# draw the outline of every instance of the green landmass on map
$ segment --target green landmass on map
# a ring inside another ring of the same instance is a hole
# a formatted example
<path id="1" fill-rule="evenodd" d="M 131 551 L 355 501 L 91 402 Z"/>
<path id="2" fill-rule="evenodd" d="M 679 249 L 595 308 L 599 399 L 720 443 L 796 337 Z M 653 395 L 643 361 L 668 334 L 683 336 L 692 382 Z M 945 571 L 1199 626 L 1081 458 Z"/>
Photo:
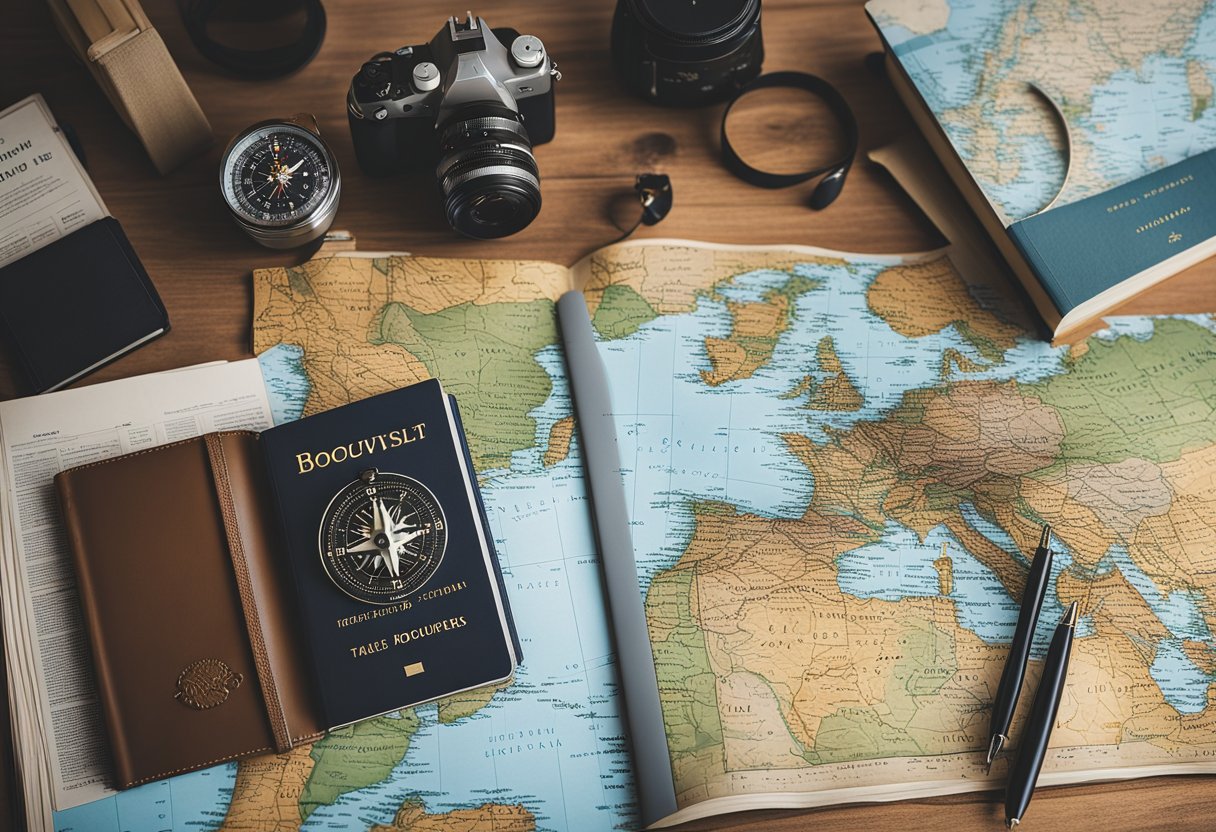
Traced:
<path id="1" fill-rule="evenodd" d="M 430 374 L 443 380 L 445 390 L 457 398 L 475 467 L 480 471 L 509 468 L 513 452 L 530 448 L 536 443 L 537 425 L 529 413 L 548 399 L 553 381 L 536 360 L 536 352 L 557 342 L 554 306 L 549 300 L 482 305 L 465 303 L 425 315 L 398 301 L 385 306 L 371 339 L 372 344 L 399 343 L 421 360 Z"/>
<path id="2" fill-rule="evenodd" d="M 592 320 L 593 325 L 597 333 L 602 339 L 609 340 L 625 338 L 635 333 L 641 326 L 657 317 L 658 313 L 635 289 L 626 285 L 613 284 L 606 287 Z"/>
<path id="3" fill-rule="evenodd" d="M 1019 385 L 1024 395 L 1035 396 L 1058 412 L 1065 426 L 1058 461 L 1078 459 L 1094 462 L 1116 462 L 1134 456 L 1161 462 L 1177 459 L 1182 451 L 1216 442 L 1216 421 L 1211 417 L 1216 405 L 1216 356 L 1212 331 L 1183 319 L 1161 319 L 1154 322 L 1152 337 L 1142 340 L 1130 337 L 1091 341 L 1087 352 L 1065 373 L 1054 375 L 1034 384 Z"/>
<path id="4" fill-rule="evenodd" d="M 420 723 L 413 710 L 401 711 L 399 717 L 379 717 L 330 732 L 312 746 L 311 755 L 315 763 L 299 800 L 301 817 L 306 820 L 318 807 L 331 804 L 341 795 L 385 780 L 403 758 Z"/>

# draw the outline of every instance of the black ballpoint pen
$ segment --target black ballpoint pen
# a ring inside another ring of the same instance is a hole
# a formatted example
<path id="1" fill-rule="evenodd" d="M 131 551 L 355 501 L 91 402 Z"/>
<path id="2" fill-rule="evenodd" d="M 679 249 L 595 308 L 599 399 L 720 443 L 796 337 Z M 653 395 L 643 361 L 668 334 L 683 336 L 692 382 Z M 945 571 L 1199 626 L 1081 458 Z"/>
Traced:
<path id="1" fill-rule="evenodd" d="M 1073 601 L 1056 629 L 1046 656 L 1042 676 L 1010 776 L 1006 794 L 1006 825 L 1010 830 L 1018 826 L 1031 799 L 1046 752 L 1064 688 L 1078 614 L 1078 603 Z"/>
<path id="2" fill-rule="evenodd" d="M 990 739 L 987 761 L 989 769 L 1008 738 L 1008 732 L 1020 693 L 1035 628 L 1050 577 L 1053 555 L 1049 547 L 1051 534 L 1050 526 L 1044 525 L 1027 577 L 1018 619 L 1010 648 L 994 701 L 990 724 Z"/>

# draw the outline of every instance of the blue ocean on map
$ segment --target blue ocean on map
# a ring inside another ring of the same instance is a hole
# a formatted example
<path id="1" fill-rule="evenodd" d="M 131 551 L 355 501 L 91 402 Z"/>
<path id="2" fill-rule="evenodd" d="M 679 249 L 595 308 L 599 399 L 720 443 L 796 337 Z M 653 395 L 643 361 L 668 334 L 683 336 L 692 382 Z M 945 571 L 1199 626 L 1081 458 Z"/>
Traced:
<path id="1" fill-rule="evenodd" d="M 945 526 L 934 527 L 922 542 L 913 530 L 889 521 L 881 541 L 848 551 L 837 560 L 839 587 L 845 592 L 860 598 L 875 598 L 892 601 L 913 597 L 937 597 L 941 595 L 938 570 L 933 563 L 944 554 L 952 560 L 953 588 L 948 597 L 957 603 L 959 623 L 991 643 L 1004 643 L 1010 640 L 1019 609 L 995 574 L 966 550 Z"/>
<path id="2" fill-rule="evenodd" d="M 1199 669 L 1183 651 L 1180 639 L 1166 639 L 1158 642 L 1156 655 L 1149 672 L 1161 688 L 1167 702 L 1181 713 L 1199 713 L 1207 707 L 1207 693 L 1212 677 Z"/>
<path id="3" fill-rule="evenodd" d="M 104 799 L 69 810 L 55 813 L 55 828 L 61 832 L 159 832 L 163 830 L 216 830 L 222 821 L 235 782 L 236 764 L 226 764 L 208 769 L 141 786 Z"/>
<path id="4" fill-rule="evenodd" d="M 1038 131 L 1026 129 L 1026 111 L 1034 103 L 1028 90 L 1026 102 L 975 100 L 1002 78 L 1031 81 L 1057 99 L 1062 93 L 1055 77 L 1028 77 L 1037 70 L 1021 65 L 1018 48 L 1008 48 L 1004 62 L 996 60 L 996 50 L 1018 24 L 1021 38 L 1030 38 L 1044 26 L 1026 0 L 949 0 L 945 26 L 932 31 L 913 31 L 908 13 L 917 4 L 879 3 L 876 12 L 885 36 L 932 111 L 937 114 L 959 155 L 966 161 L 976 160 L 982 152 L 994 155 L 990 169 L 980 175 L 980 186 L 1010 222 L 1042 209 L 1065 181 L 1065 156 Z M 1107 69 L 1082 100 L 1057 100 L 1068 114 L 1073 146 L 1085 146 L 1078 156 L 1089 169 L 1072 171 L 1061 205 L 1132 180 L 1216 146 L 1216 103 L 1190 73 L 1206 76 L 1206 90 L 1216 83 L 1216 5 L 1209 4 L 1193 23 L 1189 39 L 1180 47 L 1172 43 L 1156 52 L 1128 52 L 1133 58 L 1078 46 Z M 986 123 L 981 127 L 958 115 L 959 109 L 979 103 Z M 996 134 L 981 151 L 977 130 L 995 128 Z M 1086 16 L 1074 6 L 1070 17 L 1080 24 Z"/>
<path id="5" fill-rule="evenodd" d="M 293 344 L 279 344 L 260 355 L 259 360 L 270 403 L 274 425 L 282 424 L 300 418 L 303 412 L 309 391 L 309 385 L 303 365 L 303 349 Z"/>

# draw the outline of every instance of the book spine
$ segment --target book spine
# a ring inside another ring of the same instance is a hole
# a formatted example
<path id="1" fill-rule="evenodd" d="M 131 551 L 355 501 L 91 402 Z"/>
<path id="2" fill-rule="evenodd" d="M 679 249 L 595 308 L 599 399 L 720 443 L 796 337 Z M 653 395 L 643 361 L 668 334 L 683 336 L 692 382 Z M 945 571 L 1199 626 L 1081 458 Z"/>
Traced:
<path id="1" fill-rule="evenodd" d="M 72 476 L 69 471 L 54 477 L 63 516 L 63 525 L 72 555 L 78 594 L 89 640 L 100 704 L 109 736 L 116 783 L 123 788 L 133 785 L 137 779 L 126 737 L 126 732 L 113 683 L 114 677 L 110 667 L 109 655 L 99 620 L 95 594 L 85 539 L 77 522 Z"/>
<path id="2" fill-rule="evenodd" d="M 1016 222 L 1007 229 L 1007 234 L 1022 256 L 1038 284 L 1047 294 L 1053 304 L 1060 312 L 1062 317 L 1067 315 L 1076 305 L 1069 297 L 1065 283 L 1055 273 L 1052 267 L 1052 261 L 1043 255 L 1036 246 L 1037 235 L 1033 233 L 1035 226 L 1029 227 L 1022 222 Z"/>
<path id="3" fill-rule="evenodd" d="M 214 432 L 205 435 L 204 440 L 226 537 L 235 580 L 264 703 L 278 753 L 292 748 L 292 742 L 273 669 L 272 660 L 258 604 L 258 593 L 253 581 L 241 531 L 236 500 L 224 446 L 224 434 Z"/>

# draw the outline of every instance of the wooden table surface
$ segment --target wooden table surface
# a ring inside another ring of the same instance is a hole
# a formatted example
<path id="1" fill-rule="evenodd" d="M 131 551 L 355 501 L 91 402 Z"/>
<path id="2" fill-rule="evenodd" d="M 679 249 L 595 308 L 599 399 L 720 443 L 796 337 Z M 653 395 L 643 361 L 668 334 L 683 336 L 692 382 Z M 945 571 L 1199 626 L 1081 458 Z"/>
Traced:
<path id="1" fill-rule="evenodd" d="M 649 106 L 625 95 L 612 80 L 607 36 L 613 0 L 502 0 L 478 11 L 494 26 L 510 26 L 540 36 L 560 65 L 556 140 L 536 151 L 543 177 L 544 210 L 528 230 L 500 242 L 461 240 L 448 230 L 438 201 L 423 179 L 370 180 L 357 168 L 345 118 L 345 94 L 352 75 L 373 52 L 429 40 L 449 13 L 463 10 L 432 0 L 330 0 L 328 37 L 314 63 L 288 79 L 260 82 L 236 81 L 202 59 L 187 40 L 173 0 L 145 0 L 144 4 L 212 124 L 217 141 L 208 152 L 167 177 L 160 177 L 92 80 L 61 41 L 41 0 L 4 0 L 0 21 L 0 107 L 39 90 L 59 119 L 74 126 L 85 146 L 91 175 L 113 215 L 120 220 L 169 308 L 172 332 L 89 378 L 88 383 L 216 359 L 237 359 L 250 355 L 250 269 L 298 262 L 302 254 L 266 251 L 247 239 L 229 220 L 216 188 L 218 158 L 229 137 L 255 121 L 306 111 L 314 113 L 343 170 L 345 188 L 335 226 L 355 232 L 360 248 L 470 257 L 543 259 L 567 263 L 616 236 L 606 211 L 641 171 L 662 170 L 672 175 L 676 209 L 661 226 L 638 234 L 742 243 L 793 243 L 867 252 L 912 252 L 942 245 L 942 238 L 884 172 L 861 160 L 836 205 L 818 214 L 805 208 L 809 187 L 770 192 L 746 186 L 725 173 L 715 157 L 720 109 L 672 110 Z M 765 1 L 766 68 L 812 71 L 837 84 L 858 113 L 863 153 L 913 128 L 885 79 L 864 66 L 864 57 L 881 47 L 858 2 Z M 1033 802 L 1027 828 L 1044 830 L 1212 829 L 1216 781 L 1182 777 L 1042 790 Z M 985 793 L 910 802 L 730 816 L 693 824 L 686 829 L 821 830 L 997 829 L 1001 822 L 1000 794 Z M 789 169 L 829 158 L 837 138 L 822 107 L 775 91 L 750 108 L 757 121 L 741 126 L 739 138 L 761 161 Z M 1216 261 L 1208 261 L 1175 278 L 1131 311 L 1213 311 Z M 7 357 L 0 354 L 0 400 L 21 392 Z"/>

